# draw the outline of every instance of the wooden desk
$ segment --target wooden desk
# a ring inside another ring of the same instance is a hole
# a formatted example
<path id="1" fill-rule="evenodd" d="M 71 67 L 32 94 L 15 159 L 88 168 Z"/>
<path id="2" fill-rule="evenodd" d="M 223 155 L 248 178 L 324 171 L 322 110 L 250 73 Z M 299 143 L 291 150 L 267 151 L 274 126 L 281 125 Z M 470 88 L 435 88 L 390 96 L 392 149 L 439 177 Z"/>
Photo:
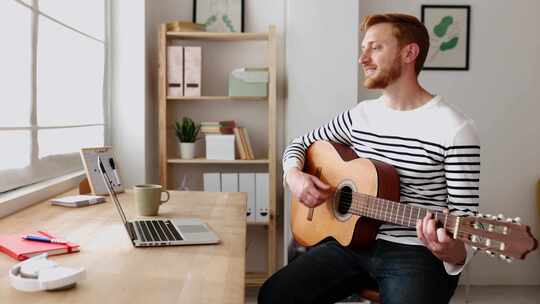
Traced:
<path id="1" fill-rule="evenodd" d="M 134 248 L 131 243 L 113 204 L 109 202 L 93 206 L 75 209 L 51 205 L 47 202 L 38 204 L 0 220 L 0 234 L 32 232 L 38 230 L 49 231 L 81 245 L 81 252 L 50 257 L 62 265 L 74 267 L 81 266 L 86 268 L 87 276 L 76 288 L 64 291 L 27 293 L 15 290 L 9 283 L 8 269 L 18 261 L 4 254 L 0 254 L 0 303 L 97 303 L 101 304 L 110 303 L 244 303 L 245 274 L 246 210 L 246 196 L 242 193 L 171 192 L 171 200 L 160 207 L 160 217 L 198 217 L 207 223 L 220 237 L 221 243 L 217 245 L 181 246 L 150 248 Z M 127 218 L 135 218 L 135 210 L 131 192 L 119 195 Z"/>

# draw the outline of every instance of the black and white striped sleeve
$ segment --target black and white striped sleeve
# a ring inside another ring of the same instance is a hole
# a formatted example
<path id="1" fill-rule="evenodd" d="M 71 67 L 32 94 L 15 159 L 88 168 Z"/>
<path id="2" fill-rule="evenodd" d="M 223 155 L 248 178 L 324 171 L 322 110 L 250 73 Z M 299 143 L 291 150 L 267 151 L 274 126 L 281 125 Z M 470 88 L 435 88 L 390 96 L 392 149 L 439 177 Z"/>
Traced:
<path id="1" fill-rule="evenodd" d="M 458 129 L 446 150 L 444 161 L 445 177 L 446 177 L 448 196 L 448 206 L 450 213 L 460 216 L 465 215 L 472 215 L 477 213 L 479 205 L 480 160 L 480 141 L 475 127 L 473 122 L 468 120 Z"/>
<path id="2" fill-rule="evenodd" d="M 350 146 L 352 145 L 351 136 L 352 121 L 350 109 L 338 115 L 328 123 L 302 136 L 295 138 L 291 142 L 286 148 L 283 155 L 283 165 L 284 175 L 286 175 L 289 169 L 293 168 L 293 167 L 301 169 L 303 168 L 305 158 L 305 154 L 309 146 L 318 140 L 326 140 L 344 144 Z"/>
<path id="3" fill-rule="evenodd" d="M 468 215 L 473 215 L 477 213 L 479 205 L 480 158 L 480 141 L 475 127 L 473 121 L 466 121 L 455 133 L 445 152 L 444 165 L 448 196 L 447 200 L 449 212 L 457 216 Z M 451 275 L 457 275 L 463 270 L 468 261 L 470 261 L 474 252 L 470 246 L 466 244 L 466 259 L 464 265 L 456 265 L 445 262 L 443 263 L 447 273 Z"/>

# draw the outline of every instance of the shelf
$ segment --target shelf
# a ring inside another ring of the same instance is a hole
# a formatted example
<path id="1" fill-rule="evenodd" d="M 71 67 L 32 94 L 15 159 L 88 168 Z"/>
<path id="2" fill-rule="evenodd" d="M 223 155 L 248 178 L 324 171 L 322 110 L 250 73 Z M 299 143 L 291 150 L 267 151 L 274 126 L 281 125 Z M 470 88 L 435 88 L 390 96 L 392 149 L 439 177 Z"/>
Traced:
<path id="1" fill-rule="evenodd" d="M 247 273 L 246 274 L 246 287 L 260 287 L 265 282 L 269 275 L 265 272 L 249 272 Z"/>
<path id="2" fill-rule="evenodd" d="M 268 226 L 268 222 L 254 222 L 248 221 L 247 224 L 249 226 Z"/>
<path id="3" fill-rule="evenodd" d="M 202 32 L 181 32 L 167 31 L 166 35 L 168 38 L 172 38 L 194 40 L 202 40 L 225 41 L 264 41 L 268 40 L 268 33 L 224 33 Z"/>
<path id="4" fill-rule="evenodd" d="M 170 101 L 198 101 L 202 100 L 215 101 L 268 101 L 268 97 L 250 96 L 191 96 L 175 97 L 167 96 L 167 100 Z"/>
<path id="5" fill-rule="evenodd" d="M 205 158 L 184 159 L 176 158 L 170 158 L 166 161 L 169 163 L 176 164 L 268 164 L 270 160 L 266 159 L 243 160 L 238 159 L 232 160 L 209 160 Z"/>

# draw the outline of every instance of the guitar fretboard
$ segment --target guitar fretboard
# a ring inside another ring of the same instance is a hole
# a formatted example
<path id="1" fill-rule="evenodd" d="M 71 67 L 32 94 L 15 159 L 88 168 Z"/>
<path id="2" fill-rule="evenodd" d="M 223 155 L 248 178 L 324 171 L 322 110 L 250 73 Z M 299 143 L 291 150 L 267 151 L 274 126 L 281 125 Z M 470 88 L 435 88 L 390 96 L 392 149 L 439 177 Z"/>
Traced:
<path id="1" fill-rule="evenodd" d="M 451 215 L 446 212 L 441 212 L 430 210 L 426 208 L 409 205 L 388 200 L 356 192 L 341 192 L 340 199 L 345 208 L 348 208 L 347 212 L 353 214 L 407 227 L 416 227 L 416 221 L 424 218 L 429 211 L 433 216 L 446 230 L 452 234 L 456 234 L 456 225 L 458 217 Z"/>

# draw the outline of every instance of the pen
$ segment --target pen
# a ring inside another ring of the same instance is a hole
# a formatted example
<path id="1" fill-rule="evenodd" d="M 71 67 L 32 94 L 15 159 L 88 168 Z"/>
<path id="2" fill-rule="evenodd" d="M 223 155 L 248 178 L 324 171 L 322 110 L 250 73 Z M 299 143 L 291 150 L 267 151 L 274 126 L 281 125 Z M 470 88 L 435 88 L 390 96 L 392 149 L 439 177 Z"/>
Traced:
<path id="1" fill-rule="evenodd" d="M 43 242 L 61 244 L 67 244 L 67 242 L 62 240 L 55 239 L 51 239 L 46 237 L 31 235 L 26 235 L 22 237 L 22 238 L 26 240 L 33 241 Z"/>

